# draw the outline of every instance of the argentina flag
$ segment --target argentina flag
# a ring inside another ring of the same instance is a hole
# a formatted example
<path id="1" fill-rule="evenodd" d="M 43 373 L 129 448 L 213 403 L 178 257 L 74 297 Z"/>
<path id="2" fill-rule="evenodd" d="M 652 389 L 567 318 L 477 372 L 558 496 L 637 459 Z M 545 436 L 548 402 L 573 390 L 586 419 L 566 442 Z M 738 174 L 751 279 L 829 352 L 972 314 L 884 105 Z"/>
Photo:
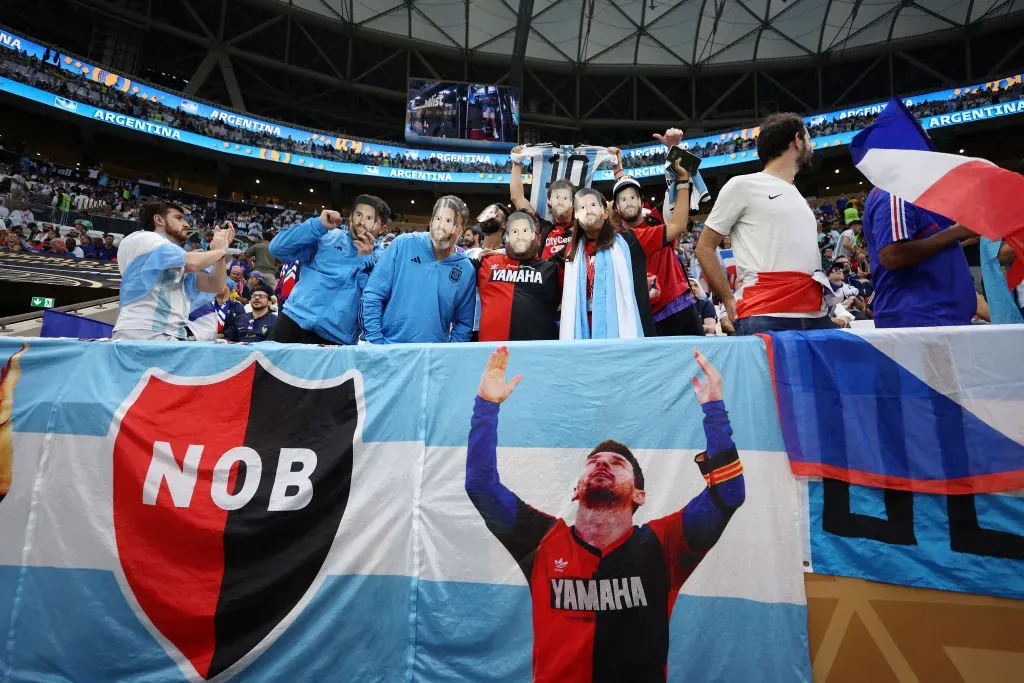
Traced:
<path id="1" fill-rule="evenodd" d="M 257 346 L 1 339 L 0 483 L 10 487 L 0 504 L 0 629 L 6 636 L 0 667 L 8 680 L 73 680 L 218 681 L 667 681 L 810 681 L 800 489 L 783 448 L 763 344 L 752 339 L 700 341 L 708 366 L 699 366 L 692 347 L 672 340 L 513 343 L 499 371 L 488 344 L 311 347 L 266 342 Z M 631 503 L 617 509 L 625 533 L 601 542 L 586 517 L 611 492 L 621 501 L 627 486 Z M 501 402 L 482 378 L 519 384 Z M 629 659 L 634 675 L 622 677 L 616 652 Z"/>

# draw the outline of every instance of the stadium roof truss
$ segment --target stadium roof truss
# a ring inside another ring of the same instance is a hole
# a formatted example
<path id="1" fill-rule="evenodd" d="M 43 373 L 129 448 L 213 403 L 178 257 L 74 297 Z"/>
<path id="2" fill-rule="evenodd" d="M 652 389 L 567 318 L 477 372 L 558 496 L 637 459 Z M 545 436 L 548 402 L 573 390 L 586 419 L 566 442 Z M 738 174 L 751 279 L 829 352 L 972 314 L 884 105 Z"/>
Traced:
<path id="1" fill-rule="evenodd" d="M 1024 65 L 1024 0 L 524 0 L 518 3 L 507 0 L 60 0 L 76 18 L 58 23 L 40 15 L 35 0 L 4 0 L 0 22 L 116 68 L 135 70 L 139 76 L 177 74 L 186 93 L 264 116 L 359 135 L 401 139 L 409 77 L 516 85 L 522 93 L 522 134 L 525 142 L 558 138 L 609 144 L 647 138 L 652 130 L 678 124 L 694 132 L 745 125 L 774 110 L 820 111 L 932 88 L 944 88 L 1003 75 Z"/>

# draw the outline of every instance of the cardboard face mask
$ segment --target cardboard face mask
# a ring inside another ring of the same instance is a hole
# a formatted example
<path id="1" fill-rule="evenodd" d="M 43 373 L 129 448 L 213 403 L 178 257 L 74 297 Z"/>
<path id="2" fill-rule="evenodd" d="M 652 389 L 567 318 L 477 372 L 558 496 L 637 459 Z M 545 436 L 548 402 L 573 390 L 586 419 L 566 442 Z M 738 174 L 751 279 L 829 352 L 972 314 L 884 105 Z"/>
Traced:
<path id="1" fill-rule="evenodd" d="M 573 199 L 570 190 L 563 188 L 559 188 L 554 191 L 549 198 L 548 203 L 552 214 L 559 222 L 563 222 L 571 214 L 573 206 Z"/>
<path id="2" fill-rule="evenodd" d="M 642 209 L 642 202 L 640 196 L 634 188 L 628 187 L 619 192 L 615 199 L 615 205 L 621 217 L 627 221 L 634 221 L 641 215 Z"/>
<path id="3" fill-rule="evenodd" d="M 498 204 L 490 204 L 476 218 L 477 223 L 483 223 L 491 219 L 496 218 L 504 219 L 505 217 L 504 213 Z"/>
<path id="4" fill-rule="evenodd" d="M 530 258 L 536 254 L 536 233 L 533 224 L 527 219 L 518 219 L 509 223 L 506 235 L 506 244 L 510 255 L 520 259 Z"/>
<path id="5" fill-rule="evenodd" d="M 369 232 L 372 236 L 377 223 L 376 211 L 374 207 L 364 204 L 357 204 L 353 209 L 350 219 L 350 229 L 354 237 L 361 237 Z"/>
<path id="6" fill-rule="evenodd" d="M 458 215 L 458 208 L 454 202 L 446 198 L 441 198 L 435 205 L 430 225 L 430 238 L 435 248 L 442 251 L 453 248 L 459 236 Z"/>
<path id="7" fill-rule="evenodd" d="M 603 199 L 596 191 L 584 191 L 577 194 L 575 202 L 575 215 L 581 226 L 585 228 L 594 228 L 601 225 L 605 219 L 605 211 L 606 207 Z"/>

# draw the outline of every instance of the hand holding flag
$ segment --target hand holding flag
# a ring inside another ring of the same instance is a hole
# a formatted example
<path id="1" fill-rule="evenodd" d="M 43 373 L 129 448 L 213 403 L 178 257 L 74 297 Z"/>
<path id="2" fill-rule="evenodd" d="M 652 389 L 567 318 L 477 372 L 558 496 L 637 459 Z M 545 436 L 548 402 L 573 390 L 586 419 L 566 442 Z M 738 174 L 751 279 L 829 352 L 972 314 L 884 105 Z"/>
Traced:
<path id="1" fill-rule="evenodd" d="M 1006 276 L 1011 289 L 1024 281 L 1024 227 L 1024 215 L 1019 212 L 1017 204 L 1024 191 L 1024 177 L 999 167 L 988 160 L 937 152 L 919 122 L 898 98 L 893 98 L 872 125 L 855 136 L 849 148 L 856 166 L 875 186 L 929 211 L 945 216 L 969 227 L 971 231 L 994 241 L 1005 239 L 1019 256 Z"/>

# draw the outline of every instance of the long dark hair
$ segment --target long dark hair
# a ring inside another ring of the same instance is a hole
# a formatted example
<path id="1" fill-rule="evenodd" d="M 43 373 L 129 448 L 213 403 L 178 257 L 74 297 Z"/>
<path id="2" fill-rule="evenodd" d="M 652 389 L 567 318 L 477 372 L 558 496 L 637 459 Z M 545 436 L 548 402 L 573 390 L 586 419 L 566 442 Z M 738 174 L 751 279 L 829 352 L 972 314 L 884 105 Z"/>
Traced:
<path id="1" fill-rule="evenodd" d="M 611 248 L 615 241 L 616 229 L 610 220 L 606 219 L 596 240 L 595 252 Z M 572 241 L 567 249 L 565 258 L 567 262 L 573 259 L 579 246 L 586 238 L 585 232 L 575 215 L 575 210 L 572 231 Z M 589 194 L 596 195 L 604 205 L 605 199 L 600 192 L 592 188 L 583 188 L 576 193 L 574 200 Z"/>

